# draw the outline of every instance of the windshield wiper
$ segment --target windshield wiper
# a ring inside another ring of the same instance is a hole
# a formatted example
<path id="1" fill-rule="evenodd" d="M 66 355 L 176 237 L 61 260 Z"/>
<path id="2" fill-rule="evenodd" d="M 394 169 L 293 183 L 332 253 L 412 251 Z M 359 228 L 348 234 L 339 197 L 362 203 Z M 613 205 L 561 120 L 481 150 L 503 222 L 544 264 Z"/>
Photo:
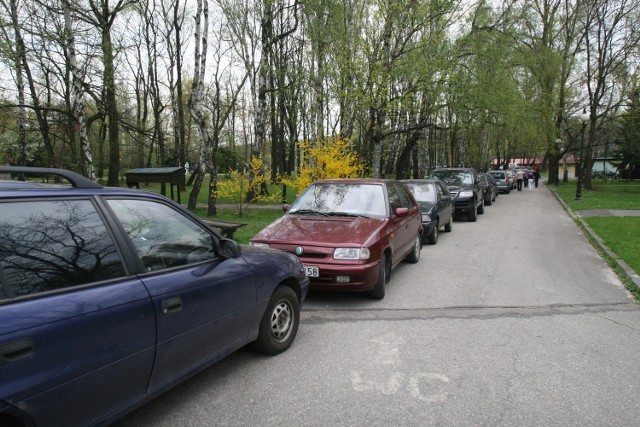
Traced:
<path id="1" fill-rule="evenodd" d="M 300 209 L 298 210 L 288 212 L 291 214 L 308 215 L 329 216 L 325 213 L 310 209 Z"/>
<path id="2" fill-rule="evenodd" d="M 326 215 L 335 216 L 355 217 L 368 218 L 366 215 L 359 214 L 355 213 L 347 212 L 331 212 Z"/>

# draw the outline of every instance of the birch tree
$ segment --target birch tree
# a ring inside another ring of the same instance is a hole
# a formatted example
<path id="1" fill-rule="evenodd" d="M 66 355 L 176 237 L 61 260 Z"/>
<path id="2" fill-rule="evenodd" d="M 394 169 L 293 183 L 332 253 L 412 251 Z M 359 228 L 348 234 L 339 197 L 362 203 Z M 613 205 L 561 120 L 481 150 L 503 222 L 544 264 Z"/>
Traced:
<path id="1" fill-rule="evenodd" d="M 87 118 L 84 107 L 83 86 L 82 72 L 78 67 L 77 62 L 74 36 L 72 26 L 70 5 L 68 0 L 62 0 L 62 6 L 64 15 L 65 27 L 65 39 L 70 69 L 72 76 L 72 91 L 71 96 L 78 133 L 80 138 L 81 158 L 86 176 L 93 180 L 96 179 L 92 153 L 89 141 L 87 129 Z"/>

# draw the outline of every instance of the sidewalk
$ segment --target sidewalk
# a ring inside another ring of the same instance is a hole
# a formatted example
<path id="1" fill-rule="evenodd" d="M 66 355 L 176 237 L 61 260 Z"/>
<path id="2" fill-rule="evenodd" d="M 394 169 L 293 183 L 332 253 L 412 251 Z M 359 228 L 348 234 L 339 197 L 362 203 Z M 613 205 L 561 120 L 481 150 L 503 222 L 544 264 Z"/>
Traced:
<path id="1" fill-rule="evenodd" d="M 617 266 L 624 270 L 626 274 L 634 284 L 636 288 L 640 290 L 640 276 L 614 252 L 610 249 L 598 235 L 590 228 L 586 222 L 582 220 L 583 218 L 615 216 L 619 217 L 630 216 L 640 216 L 640 210 L 619 210 L 601 209 L 574 211 L 566 205 L 556 192 L 549 188 L 549 189 L 568 214 L 577 221 L 586 232 L 597 244 L 614 262 Z"/>
<path id="2" fill-rule="evenodd" d="M 600 217 L 617 216 L 615 217 L 634 216 L 640 216 L 640 210 L 619 210 L 597 209 L 592 210 L 588 210 L 574 211 L 575 215 L 580 218 Z"/>

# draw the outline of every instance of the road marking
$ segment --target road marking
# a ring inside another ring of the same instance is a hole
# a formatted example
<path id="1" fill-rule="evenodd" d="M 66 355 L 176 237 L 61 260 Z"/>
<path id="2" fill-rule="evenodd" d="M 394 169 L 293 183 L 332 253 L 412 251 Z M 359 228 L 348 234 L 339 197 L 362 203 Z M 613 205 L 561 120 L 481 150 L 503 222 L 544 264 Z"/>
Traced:
<path id="1" fill-rule="evenodd" d="M 378 351 L 371 364 L 371 368 L 364 371 L 352 370 L 350 374 L 353 389 L 358 392 L 376 392 L 386 395 L 394 395 L 404 390 L 414 399 L 429 402 L 443 402 L 447 400 L 448 394 L 442 390 L 443 386 L 451 381 L 446 375 L 429 372 L 420 372 L 416 374 L 409 374 L 397 371 L 392 373 L 388 376 L 384 373 L 388 368 L 384 367 L 391 365 L 395 366 L 400 365 L 400 349 L 402 342 L 402 337 L 393 333 L 389 333 L 370 340 L 379 345 Z"/>

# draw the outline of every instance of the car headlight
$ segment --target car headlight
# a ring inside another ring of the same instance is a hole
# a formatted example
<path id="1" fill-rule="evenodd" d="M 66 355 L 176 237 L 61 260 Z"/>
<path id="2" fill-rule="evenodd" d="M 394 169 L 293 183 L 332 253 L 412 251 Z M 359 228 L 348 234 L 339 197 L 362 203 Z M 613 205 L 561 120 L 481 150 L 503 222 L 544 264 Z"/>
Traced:
<path id="1" fill-rule="evenodd" d="M 422 222 L 431 222 L 432 220 L 429 214 L 422 214 Z"/>
<path id="2" fill-rule="evenodd" d="M 258 247 L 269 248 L 269 244 L 260 242 L 256 242 L 250 241 L 250 246 Z"/>
<path id="3" fill-rule="evenodd" d="M 459 194 L 459 197 L 473 197 L 473 191 L 467 190 L 463 191 L 462 190 Z"/>
<path id="4" fill-rule="evenodd" d="M 370 255 L 370 252 L 368 248 L 337 248 L 334 250 L 333 257 L 335 259 L 348 260 L 369 259 Z"/>

